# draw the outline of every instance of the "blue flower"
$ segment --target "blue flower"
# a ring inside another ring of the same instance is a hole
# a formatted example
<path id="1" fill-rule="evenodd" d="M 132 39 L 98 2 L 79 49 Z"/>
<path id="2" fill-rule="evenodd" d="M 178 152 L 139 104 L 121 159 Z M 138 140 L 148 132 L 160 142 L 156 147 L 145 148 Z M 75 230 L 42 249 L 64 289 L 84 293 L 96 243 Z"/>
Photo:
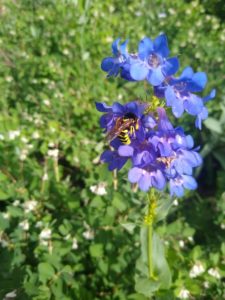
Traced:
<path id="1" fill-rule="evenodd" d="M 205 72 L 200 72 L 194 73 L 191 67 L 186 67 L 179 78 L 169 78 L 167 84 L 165 83 L 158 87 L 156 87 L 154 91 L 156 95 L 161 97 L 165 96 L 167 106 L 173 107 L 172 108 L 173 115 L 178 118 L 182 116 L 183 112 L 185 111 L 189 114 L 197 117 L 195 124 L 197 128 L 201 129 L 201 121 L 207 118 L 207 110 L 204 106 L 204 103 L 210 100 L 215 97 L 215 90 L 212 90 L 209 95 L 203 98 L 197 95 L 193 94 L 193 92 L 201 92 L 204 88 L 207 82 L 207 78 Z"/>
<path id="2" fill-rule="evenodd" d="M 121 77 L 122 77 L 127 80 L 132 80 L 132 78 L 130 78 L 129 70 L 129 66 L 127 63 L 128 53 L 126 49 L 128 41 L 127 40 L 120 45 L 119 44 L 120 40 L 119 38 L 114 41 L 112 45 L 112 49 L 113 57 L 108 57 L 103 59 L 101 65 L 102 70 L 108 73 L 108 76 L 117 76 L 120 72 L 121 70 Z"/>
<path id="3" fill-rule="evenodd" d="M 195 179 L 191 176 L 187 175 L 183 175 L 170 179 L 169 186 L 170 184 L 170 194 L 171 196 L 175 195 L 178 197 L 182 197 L 184 194 L 184 189 L 193 190 L 195 190 L 197 187 L 197 183 Z"/>
<path id="4" fill-rule="evenodd" d="M 147 79 L 148 82 L 154 86 L 158 86 L 164 81 L 166 77 L 170 76 L 177 72 L 179 66 L 179 62 L 176 57 L 168 58 L 169 52 L 166 35 L 162 34 L 163 35 L 159 35 L 153 42 L 150 38 L 145 37 L 139 44 L 138 57 L 130 60 L 130 74 L 133 79 L 137 81 L 143 80 Z"/>

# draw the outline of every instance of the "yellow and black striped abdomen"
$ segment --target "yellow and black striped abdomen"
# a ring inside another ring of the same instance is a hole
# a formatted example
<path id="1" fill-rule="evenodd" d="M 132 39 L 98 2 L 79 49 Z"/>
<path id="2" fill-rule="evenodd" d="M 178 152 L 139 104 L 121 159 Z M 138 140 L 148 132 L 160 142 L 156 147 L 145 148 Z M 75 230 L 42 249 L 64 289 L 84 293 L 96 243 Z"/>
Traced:
<path id="1" fill-rule="evenodd" d="M 122 130 L 120 134 L 118 136 L 119 140 L 124 144 L 130 144 L 131 142 L 129 134 L 129 130 L 127 129 L 123 129 L 125 130 Z"/>

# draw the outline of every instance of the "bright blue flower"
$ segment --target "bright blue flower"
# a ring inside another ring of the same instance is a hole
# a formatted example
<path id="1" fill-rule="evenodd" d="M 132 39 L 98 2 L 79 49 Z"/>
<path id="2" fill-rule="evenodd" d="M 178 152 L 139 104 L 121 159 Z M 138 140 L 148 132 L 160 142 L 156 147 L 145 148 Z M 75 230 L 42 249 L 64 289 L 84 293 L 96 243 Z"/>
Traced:
<path id="1" fill-rule="evenodd" d="M 207 118 L 207 110 L 204 106 L 204 103 L 210 100 L 215 97 L 215 90 L 212 90 L 209 95 L 203 98 L 197 95 L 193 94 L 193 92 L 201 92 L 204 88 L 207 82 L 207 78 L 205 72 L 200 72 L 194 73 L 191 67 L 186 67 L 179 78 L 175 78 L 171 77 L 167 82 L 159 86 L 154 88 L 155 95 L 159 97 L 165 97 L 167 106 L 173 107 L 172 108 L 173 115 L 178 118 L 182 116 L 183 112 L 185 111 L 189 114 L 197 117 L 195 124 L 197 128 L 201 129 L 201 121 Z"/>
<path id="2" fill-rule="evenodd" d="M 195 190 L 197 187 L 197 183 L 195 179 L 191 176 L 187 175 L 180 175 L 182 176 L 178 176 L 172 179 L 170 179 L 170 192 L 171 196 L 175 195 L 178 197 L 182 197 L 184 194 L 184 189 Z"/>
<path id="3" fill-rule="evenodd" d="M 153 41 L 149 38 L 146 37 L 139 43 L 138 56 L 136 59 L 130 59 L 130 75 L 134 80 L 139 81 L 147 79 L 148 82 L 154 86 L 158 86 L 164 81 L 166 77 L 170 76 L 177 72 L 179 66 L 179 62 L 176 57 L 168 58 L 169 52 L 166 35 L 160 35 Z"/>
<path id="4" fill-rule="evenodd" d="M 108 76 L 117 76 L 121 71 L 121 77 L 122 77 L 127 80 L 133 80 L 130 78 L 129 71 L 129 67 L 127 64 L 128 53 L 126 49 L 128 41 L 127 40 L 120 45 L 119 46 L 120 39 L 117 39 L 113 42 L 112 47 L 112 52 L 114 56 L 112 57 L 108 57 L 103 59 L 101 65 L 102 70 L 108 73 Z"/>

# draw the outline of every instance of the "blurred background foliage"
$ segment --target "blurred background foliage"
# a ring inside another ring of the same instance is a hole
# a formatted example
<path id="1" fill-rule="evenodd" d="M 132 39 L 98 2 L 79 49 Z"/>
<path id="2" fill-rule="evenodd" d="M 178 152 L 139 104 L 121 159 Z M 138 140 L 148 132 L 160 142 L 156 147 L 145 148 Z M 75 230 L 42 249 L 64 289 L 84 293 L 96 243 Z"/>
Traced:
<path id="1" fill-rule="evenodd" d="M 140 300 L 148 299 L 134 292 L 135 261 L 140 254 L 139 227 L 129 226 L 131 222 L 140 222 L 146 202 L 145 194 L 132 191 L 126 179 L 126 173 L 112 174 L 99 161 L 99 156 L 106 145 L 98 122 L 99 114 L 95 109 L 94 101 L 104 101 L 109 104 L 116 100 L 124 102 L 138 98 L 145 99 L 143 83 L 128 83 L 118 78 L 107 80 L 100 68 L 101 58 L 110 55 L 111 42 L 118 37 L 130 39 L 129 46 L 135 53 L 139 39 L 145 36 L 154 37 L 163 31 L 167 34 L 172 55 L 179 55 L 182 69 L 189 64 L 196 70 L 207 72 L 209 80 L 206 93 L 214 86 L 217 90 L 217 98 L 208 104 L 210 118 L 205 122 L 201 132 L 195 130 L 193 118 L 185 117 L 179 122 L 188 132 L 194 135 L 204 157 L 204 165 L 197 173 L 199 187 L 198 192 L 187 194 L 184 200 L 175 201 L 167 222 L 159 224 L 158 231 L 166 245 L 168 260 L 173 272 L 173 285 L 170 291 L 161 292 L 154 299 L 160 300 L 185 299 L 225 300 L 225 213 L 225 66 L 224 62 L 225 30 L 225 6 L 222 0 L 183 1 L 155 0 L 124 1 L 114 0 L 103 1 L 93 0 L 2 0 L 0 6 L 0 103 L 1 107 L 0 128 L 0 299 L 69 300 L 74 299 L 87 300 L 91 299 Z M 201 266 L 201 274 L 193 273 L 193 266 Z"/>

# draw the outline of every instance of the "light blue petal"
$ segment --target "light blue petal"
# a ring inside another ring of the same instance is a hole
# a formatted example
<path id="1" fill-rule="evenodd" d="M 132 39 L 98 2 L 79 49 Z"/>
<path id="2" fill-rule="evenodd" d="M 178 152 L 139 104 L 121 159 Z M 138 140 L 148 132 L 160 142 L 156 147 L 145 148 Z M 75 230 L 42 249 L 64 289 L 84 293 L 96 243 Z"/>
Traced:
<path id="1" fill-rule="evenodd" d="M 128 174 L 128 179 L 131 183 L 135 183 L 139 181 L 142 175 L 142 169 L 135 167 L 131 169 L 130 170 Z"/>
<path id="2" fill-rule="evenodd" d="M 182 176 L 183 180 L 183 186 L 187 189 L 191 190 L 195 190 L 197 187 L 197 183 L 195 179 L 191 176 L 185 175 Z"/>
<path id="3" fill-rule="evenodd" d="M 165 94 L 166 102 L 167 106 L 172 106 L 172 104 L 177 98 L 173 88 L 170 86 L 168 86 L 165 92 Z"/>
<path id="4" fill-rule="evenodd" d="M 157 67 L 157 68 L 151 70 L 148 75 L 147 78 L 148 82 L 154 86 L 158 86 L 159 85 L 164 81 L 165 77 L 162 72 L 162 71 L 161 67 Z"/>
<path id="5" fill-rule="evenodd" d="M 127 145 L 123 145 L 119 147 L 118 150 L 118 154 L 123 157 L 124 155 L 124 157 L 128 157 L 133 156 L 134 151 L 133 147 Z"/>
<path id="6" fill-rule="evenodd" d="M 172 106 L 172 111 L 175 117 L 180 118 L 184 111 L 184 108 L 183 101 L 179 99 L 177 99 L 173 101 Z"/>
<path id="7" fill-rule="evenodd" d="M 149 173 L 147 172 L 144 174 L 143 174 L 138 182 L 138 184 L 141 190 L 145 192 L 147 192 L 149 189 L 151 185 L 151 177 Z"/>
<path id="8" fill-rule="evenodd" d="M 133 79 L 137 81 L 140 81 L 145 79 L 148 74 L 149 71 L 146 65 L 145 64 L 140 62 L 141 63 L 136 63 L 131 65 L 130 70 L 130 74 Z"/>
<path id="9" fill-rule="evenodd" d="M 193 94 L 190 94 L 189 98 L 184 101 L 184 107 L 187 112 L 191 115 L 197 115 L 202 111 L 203 107 L 203 102 L 201 98 Z"/>
<path id="10" fill-rule="evenodd" d="M 210 94 L 203 98 L 204 103 L 205 102 L 207 102 L 212 99 L 216 96 L 216 90 L 215 89 L 211 90 L 211 92 L 209 93 Z"/>

